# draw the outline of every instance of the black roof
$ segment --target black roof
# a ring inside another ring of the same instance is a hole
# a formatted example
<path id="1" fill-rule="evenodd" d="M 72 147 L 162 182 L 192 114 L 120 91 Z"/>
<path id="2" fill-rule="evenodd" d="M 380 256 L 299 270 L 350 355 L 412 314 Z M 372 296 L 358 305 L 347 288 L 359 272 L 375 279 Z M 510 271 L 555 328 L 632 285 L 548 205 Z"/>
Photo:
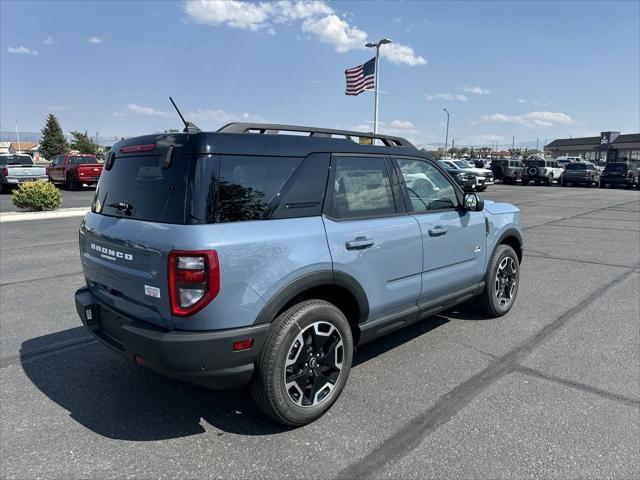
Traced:
<path id="1" fill-rule="evenodd" d="M 111 150 L 117 157 L 128 154 L 120 151 L 125 146 L 156 144 L 154 149 L 143 154 L 158 154 L 172 146 L 175 154 L 223 154 L 277 156 L 306 156 L 315 152 L 343 153 L 412 155 L 431 158 L 417 149 L 408 141 L 399 137 L 376 135 L 375 138 L 379 138 L 392 146 L 370 145 L 362 145 L 347 138 L 334 138 L 329 135 L 338 135 L 374 138 L 374 134 L 341 130 L 315 129 L 318 133 L 307 135 L 289 135 L 280 133 L 274 134 L 273 124 L 265 125 L 263 133 L 228 133 L 228 131 L 241 131 L 250 125 L 252 130 L 258 124 L 238 124 L 237 128 L 222 127 L 227 131 L 209 132 L 161 133 L 130 138 L 122 140 L 113 145 Z M 309 132 L 308 127 L 296 127 L 302 130 L 292 130 L 292 127 L 279 125 L 278 127 L 290 127 L 284 130 Z"/>
<path id="2" fill-rule="evenodd" d="M 581 145 L 589 145 L 600 146 L 600 136 L 595 136 L 593 137 L 586 137 L 555 140 L 546 146 L 551 148 L 556 147 L 563 147 Z M 622 143 L 636 143 L 640 142 L 640 133 L 636 134 L 631 134 L 619 135 L 610 145 Z"/>

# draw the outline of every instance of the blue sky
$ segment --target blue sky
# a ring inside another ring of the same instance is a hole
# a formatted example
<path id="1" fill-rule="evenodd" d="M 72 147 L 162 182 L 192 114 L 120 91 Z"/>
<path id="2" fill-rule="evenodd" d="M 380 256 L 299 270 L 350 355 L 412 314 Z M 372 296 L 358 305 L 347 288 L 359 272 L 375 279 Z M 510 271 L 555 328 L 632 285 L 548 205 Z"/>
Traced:
<path id="1" fill-rule="evenodd" d="M 166 97 L 172 95 L 187 117 L 203 128 L 214 129 L 230 121 L 250 120 L 372 130 L 373 95 L 344 96 L 344 70 L 368 60 L 373 54 L 361 44 L 387 36 L 395 43 L 382 47 L 380 111 L 381 130 L 405 136 L 422 146 L 444 143 L 444 106 L 452 113 L 449 139 L 467 145 L 510 144 L 514 134 L 517 145 L 572 136 L 597 135 L 601 130 L 640 131 L 640 2 L 563 2 L 559 1 L 505 2 L 366 2 L 185 2 L 155 1 L 129 2 L 1 1 L 0 6 L 0 130 L 13 130 L 18 119 L 22 131 L 40 131 L 47 113 L 57 114 L 65 131 L 84 130 L 104 136 L 127 136 L 181 127 Z"/>

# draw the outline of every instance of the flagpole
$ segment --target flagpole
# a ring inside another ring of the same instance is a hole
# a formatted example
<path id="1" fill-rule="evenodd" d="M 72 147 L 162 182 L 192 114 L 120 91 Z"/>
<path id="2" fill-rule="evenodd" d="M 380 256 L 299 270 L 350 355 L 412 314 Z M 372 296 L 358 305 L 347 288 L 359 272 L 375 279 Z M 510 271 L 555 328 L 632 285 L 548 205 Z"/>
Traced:
<path id="1" fill-rule="evenodd" d="M 391 43 L 391 40 L 384 38 L 376 43 L 368 43 L 364 46 L 370 48 L 376 47 L 375 66 L 375 80 L 374 112 L 373 131 L 374 135 L 377 134 L 378 126 L 378 119 L 379 97 L 378 99 L 379 91 L 379 51 L 381 46 L 385 44 Z"/>
<path id="2" fill-rule="evenodd" d="M 378 110 L 379 78 L 379 55 L 380 43 L 376 44 L 375 75 L 375 83 L 374 116 L 373 131 L 374 135 L 377 134 L 378 116 Z"/>

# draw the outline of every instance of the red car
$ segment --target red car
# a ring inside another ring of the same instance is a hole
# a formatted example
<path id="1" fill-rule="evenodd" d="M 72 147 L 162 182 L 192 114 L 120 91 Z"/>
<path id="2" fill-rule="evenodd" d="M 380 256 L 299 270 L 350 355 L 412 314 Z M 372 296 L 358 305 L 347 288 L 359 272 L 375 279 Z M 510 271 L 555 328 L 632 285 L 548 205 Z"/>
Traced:
<path id="1" fill-rule="evenodd" d="M 102 172 L 103 166 L 98 160 L 95 155 L 83 154 L 64 154 L 55 157 L 47 169 L 47 174 L 50 181 L 55 184 L 63 184 L 67 190 L 74 190 L 80 188 L 83 184 L 92 185 L 96 185 Z"/>

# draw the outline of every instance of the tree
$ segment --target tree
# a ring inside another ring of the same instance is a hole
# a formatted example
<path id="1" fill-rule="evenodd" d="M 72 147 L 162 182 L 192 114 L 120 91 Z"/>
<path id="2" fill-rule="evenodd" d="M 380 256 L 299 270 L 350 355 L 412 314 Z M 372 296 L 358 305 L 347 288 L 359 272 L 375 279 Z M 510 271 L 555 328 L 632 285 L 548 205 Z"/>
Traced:
<path id="1" fill-rule="evenodd" d="M 46 120 L 45 126 L 42 130 L 42 138 L 40 144 L 40 154 L 46 159 L 50 160 L 55 156 L 64 153 L 68 150 L 69 146 L 64 135 L 63 131 L 57 118 L 53 114 L 49 114 Z"/>
<path id="2" fill-rule="evenodd" d="M 72 131 L 71 134 L 72 136 L 71 149 L 76 150 L 80 153 L 85 154 L 91 154 L 95 155 L 99 153 L 100 146 L 92 140 L 89 136 L 87 132 L 83 133 L 76 131 Z"/>

